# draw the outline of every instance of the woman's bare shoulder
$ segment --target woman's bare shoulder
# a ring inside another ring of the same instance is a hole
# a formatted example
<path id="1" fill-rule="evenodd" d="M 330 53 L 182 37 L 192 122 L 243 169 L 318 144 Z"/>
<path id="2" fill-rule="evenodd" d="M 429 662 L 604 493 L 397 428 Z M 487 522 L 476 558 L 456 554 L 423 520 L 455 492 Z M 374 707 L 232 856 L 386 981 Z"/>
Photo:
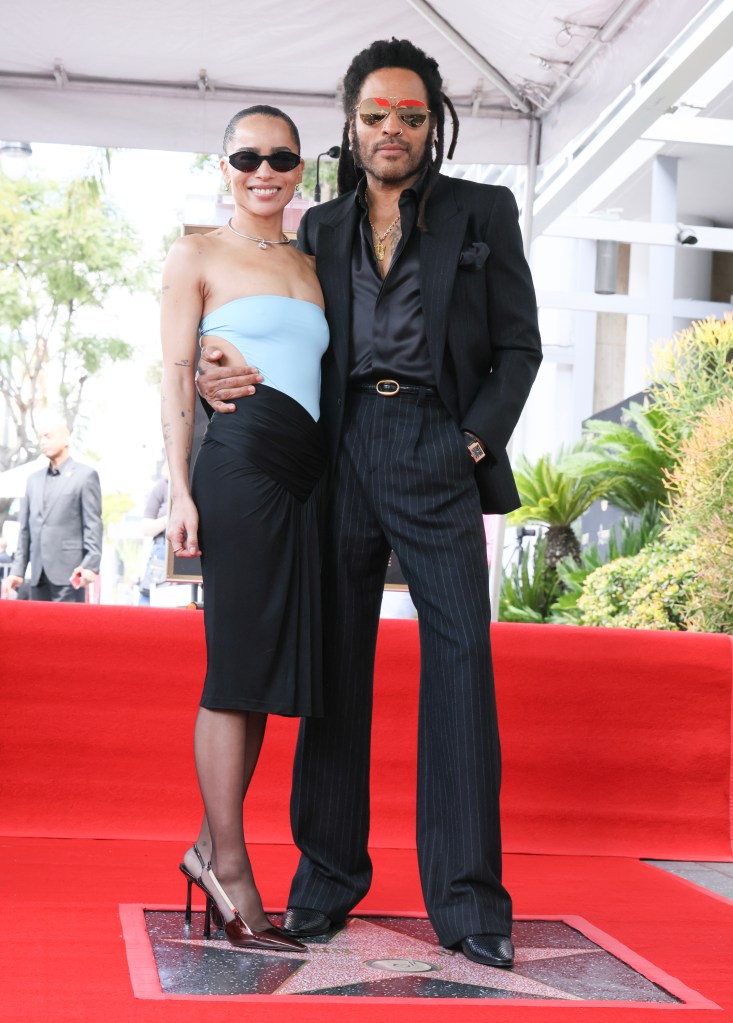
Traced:
<path id="1" fill-rule="evenodd" d="M 218 248 L 221 243 L 223 231 L 220 227 L 210 231 L 187 234 L 175 239 L 170 248 L 169 252 L 184 258 L 192 258 L 204 256 Z"/>
<path id="2" fill-rule="evenodd" d="M 221 228 L 205 233 L 194 233 L 177 238 L 170 247 L 166 259 L 166 266 L 169 271 L 178 271 L 188 274 L 194 273 L 198 276 L 205 276 L 207 267 L 221 245 Z"/>

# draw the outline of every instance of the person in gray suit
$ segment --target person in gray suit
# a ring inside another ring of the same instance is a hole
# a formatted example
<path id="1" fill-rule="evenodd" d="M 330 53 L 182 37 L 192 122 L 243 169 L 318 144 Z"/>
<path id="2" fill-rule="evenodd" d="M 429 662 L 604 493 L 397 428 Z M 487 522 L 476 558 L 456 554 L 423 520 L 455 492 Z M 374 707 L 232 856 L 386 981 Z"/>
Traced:
<path id="1" fill-rule="evenodd" d="M 69 457 L 70 434 L 65 422 L 60 418 L 48 415 L 39 423 L 39 447 L 49 461 L 48 467 L 32 474 L 28 479 L 20 514 L 20 530 L 15 558 L 5 586 L 8 590 L 17 589 L 23 581 L 29 561 L 31 566 L 30 600 L 84 603 L 86 588 L 95 578 L 100 566 L 103 531 L 101 489 L 97 471 Z"/>
<path id="2" fill-rule="evenodd" d="M 457 130 L 455 111 L 445 95 L 437 63 L 408 40 L 377 40 L 354 58 L 344 78 L 345 123 L 339 167 L 339 198 L 306 211 L 298 232 L 298 247 L 315 256 L 332 339 L 322 364 L 321 416 L 331 455 L 330 491 L 323 535 L 324 717 L 302 722 L 296 755 L 291 808 L 294 837 L 301 854 L 282 927 L 296 937 L 312 937 L 340 924 L 368 891 L 373 873 L 367 846 L 369 831 L 369 761 L 374 657 L 383 586 L 391 548 L 396 553 L 418 612 L 421 656 L 418 744 L 417 849 L 426 908 L 440 942 L 489 967 L 513 966 L 511 897 L 503 885 L 499 808 L 500 754 L 491 656 L 488 572 L 482 513 L 506 513 L 520 504 L 506 449 L 542 359 L 535 294 L 519 231 L 516 201 L 508 189 L 440 175 L 447 109 Z M 205 362 L 215 354 L 208 348 L 199 365 L 200 392 L 217 413 L 231 411 L 230 401 L 251 392 L 262 377 L 233 374 Z"/>

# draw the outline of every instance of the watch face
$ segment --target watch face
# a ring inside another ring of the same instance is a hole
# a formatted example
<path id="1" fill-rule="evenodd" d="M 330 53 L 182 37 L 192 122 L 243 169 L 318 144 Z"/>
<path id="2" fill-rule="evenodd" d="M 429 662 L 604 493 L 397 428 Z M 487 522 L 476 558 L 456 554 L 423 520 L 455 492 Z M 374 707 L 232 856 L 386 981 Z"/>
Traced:
<path id="1" fill-rule="evenodd" d="M 485 457 L 485 453 L 482 448 L 478 441 L 473 441 L 468 445 L 471 455 L 475 462 L 478 462 Z"/>

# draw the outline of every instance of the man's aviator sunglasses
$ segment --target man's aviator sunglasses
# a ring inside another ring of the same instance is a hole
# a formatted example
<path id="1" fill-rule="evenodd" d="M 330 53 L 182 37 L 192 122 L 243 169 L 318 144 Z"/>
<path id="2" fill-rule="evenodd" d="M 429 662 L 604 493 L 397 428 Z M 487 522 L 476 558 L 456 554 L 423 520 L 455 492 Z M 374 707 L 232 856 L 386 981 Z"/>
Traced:
<path id="1" fill-rule="evenodd" d="M 301 159 L 299 155 L 286 150 L 264 155 L 250 150 L 240 150 L 229 155 L 228 159 L 230 164 L 236 169 L 242 172 L 249 173 L 258 169 L 264 160 L 268 163 L 274 172 L 285 173 L 293 170 L 299 166 Z"/>
<path id="2" fill-rule="evenodd" d="M 407 126 L 413 128 L 421 127 L 428 118 L 430 111 L 424 102 L 410 99 L 397 99 L 393 97 L 370 97 L 362 100 L 357 107 L 357 112 L 362 122 L 368 126 L 374 126 L 385 120 L 393 108 L 399 119 Z"/>

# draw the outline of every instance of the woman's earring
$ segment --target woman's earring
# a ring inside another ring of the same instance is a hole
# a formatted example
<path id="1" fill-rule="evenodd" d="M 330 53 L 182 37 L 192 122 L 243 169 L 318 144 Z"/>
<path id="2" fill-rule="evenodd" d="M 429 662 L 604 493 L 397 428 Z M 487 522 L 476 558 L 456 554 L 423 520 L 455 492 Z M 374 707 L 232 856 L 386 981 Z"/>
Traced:
<path id="1" fill-rule="evenodd" d="M 230 189 L 230 181 L 226 180 L 224 183 L 224 191 L 229 191 Z"/>
<path id="2" fill-rule="evenodd" d="M 302 199 L 302 194 L 300 188 L 300 181 L 296 183 L 296 184 L 293 196 L 293 199 L 298 200 Z"/>

